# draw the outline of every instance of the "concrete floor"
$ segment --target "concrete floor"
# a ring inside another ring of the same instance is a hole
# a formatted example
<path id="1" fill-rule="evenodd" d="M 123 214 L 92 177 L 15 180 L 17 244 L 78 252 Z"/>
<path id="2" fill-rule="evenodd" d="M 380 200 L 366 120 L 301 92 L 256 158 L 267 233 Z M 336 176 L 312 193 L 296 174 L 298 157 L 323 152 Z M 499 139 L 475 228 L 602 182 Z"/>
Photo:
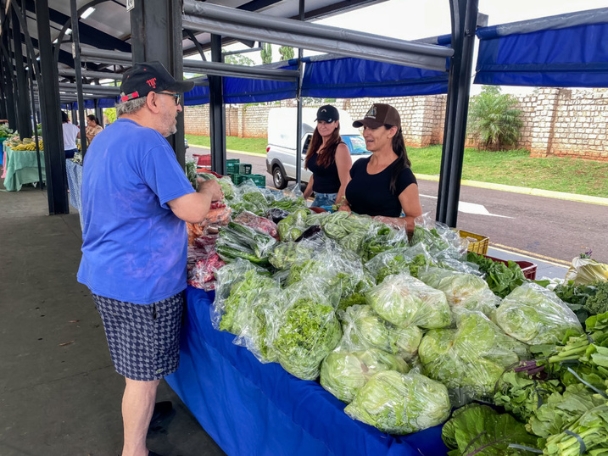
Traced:
<path id="1" fill-rule="evenodd" d="M 49 217 L 46 192 L 27 185 L 19 192 L 0 192 L 0 456 L 115 456 L 120 454 L 122 445 L 121 400 L 124 383 L 122 377 L 116 374 L 111 363 L 102 325 L 87 288 L 79 284 L 75 278 L 80 259 L 81 234 L 78 213 Z M 158 394 L 158 400 L 172 400 L 176 413 L 172 420 L 150 434 L 148 440 L 149 448 L 165 456 L 214 456 L 225 454 L 205 432 L 180 400 L 163 381 Z"/>

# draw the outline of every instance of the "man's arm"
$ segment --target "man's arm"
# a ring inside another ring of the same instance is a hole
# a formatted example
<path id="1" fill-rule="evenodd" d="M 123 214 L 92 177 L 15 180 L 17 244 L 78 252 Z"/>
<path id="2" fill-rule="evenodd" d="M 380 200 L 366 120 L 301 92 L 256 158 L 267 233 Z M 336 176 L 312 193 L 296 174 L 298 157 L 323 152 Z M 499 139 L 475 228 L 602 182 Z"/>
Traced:
<path id="1" fill-rule="evenodd" d="M 221 189 L 217 181 L 213 180 L 204 181 L 199 179 L 197 192 L 186 194 L 167 203 L 175 215 L 179 218 L 187 222 L 194 223 L 199 223 L 203 221 L 209 211 L 212 202 L 221 200 L 223 196 Z"/>

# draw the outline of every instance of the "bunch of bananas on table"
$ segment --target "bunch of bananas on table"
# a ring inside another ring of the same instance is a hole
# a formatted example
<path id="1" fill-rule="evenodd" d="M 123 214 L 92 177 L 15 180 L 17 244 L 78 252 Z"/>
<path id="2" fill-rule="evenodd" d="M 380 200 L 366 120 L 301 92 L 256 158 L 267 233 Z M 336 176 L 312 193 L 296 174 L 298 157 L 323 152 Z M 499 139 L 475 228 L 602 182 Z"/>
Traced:
<path id="1" fill-rule="evenodd" d="M 36 151 L 36 145 L 35 141 L 30 138 L 24 138 L 22 142 L 17 143 L 13 142 L 10 143 L 9 146 L 12 150 L 19 151 Z M 39 140 L 39 150 L 44 150 L 43 140 Z"/>

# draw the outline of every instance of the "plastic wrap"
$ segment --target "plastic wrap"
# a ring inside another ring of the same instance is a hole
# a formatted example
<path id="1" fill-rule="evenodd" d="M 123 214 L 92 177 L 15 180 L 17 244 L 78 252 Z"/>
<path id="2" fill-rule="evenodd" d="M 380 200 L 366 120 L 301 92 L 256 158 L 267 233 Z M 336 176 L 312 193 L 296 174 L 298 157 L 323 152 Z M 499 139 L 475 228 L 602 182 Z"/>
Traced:
<path id="1" fill-rule="evenodd" d="M 608 264 L 598 262 L 590 258 L 584 257 L 577 257 L 572 260 L 572 264 L 564 277 L 566 281 L 573 281 L 577 284 L 592 284 L 599 281 L 608 281 Z"/>
<path id="2" fill-rule="evenodd" d="M 256 187 L 250 180 L 244 182 L 236 187 L 235 195 L 233 199 L 229 201 L 229 205 L 236 214 L 246 210 L 260 216 L 264 215 L 269 210 L 269 203 L 275 199 L 268 190 L 263 189 Z"/>
<path id="3" fill-rule="evenodd" d="M 480 312 L 473 312 L 462 309 L 456 312 L 457 329 L 438 329 L 429 331 L 425 334 L 419 347 L 419 358 L 424 368 L 424 373 L 430 377 L 445 384 L 448 388 L 455 406 L 460 406 L 472 399 L 481 399 L 491 396 L 498 380 L 506 368 L 528 357 L 527 346 L 519 342 L 503 333 L 501 329 Z"/>
<path id="4" fill-rule="evenodd" d="M 360 247 L 359 252 L 363 261 L 370 260 L 379 254 L 388 250 L 399 248 L 405 248 L 409 246 L 407 232 L 403 229 L 395 229 L 377 221 L 369 227 L 367 232 L 364 236 Z"/>
<path id="5" fill-rule="evenodd" d="M 210 234 L 217 234 L 219 227 L 227 225 L 231 219 L 231 208 L 222 203 L 212 203 L 211 207 L 204 220 L 199 223 L 186 223 L 188 232 L 188 241 L 190 245 L 194 244 L 196 239 Z"/>
<path id="6" fill-rule="evenodd" d="M 372 259 L 365 263 L 365 267 L 375 278 L 377 283 L 381 283 L 386 276 L 404 273 L 408 273 L 414 277 L 418 277 L 418 271 L 434 264 L 433 260 L 422 243 L 413 247 L 399 248 L 392 249 L 379 253 Z"/>
<path id="7" fill-rule="evenodd" d="M 188 257 L 187 280 L 188 285 L 207 291 L 214 290 L 216 283 L 215 274 L 219 269 L 225 265 L 217 253 L 213 251 L 209 253 L 199 254 L 194 253 L 194 249 L 188 248 Z"/>
<path id="8" fill-rule="evenodd" d="M 387 322 L 377 315 L 369 305 L 355 305 L 338 314 L 342 322 L 343 336 L 339 346 L 341 350 L 354 351 L 375 348 L 397 355 L 406 360 L 410 360 L 416 355 L 423 333 L 415 324 L 405 328 L 399 328 Z"/>
<path id="9" fill-rule="evenodd" d="M 531 282 L 518 287 L 505 297 L 500 305 L 494 312 L 493 319 L 502 329 L 507 334 L 522 342 L 531 345 L 560 343 L 568 331 L 582 332 L 582 327 L 573 311 L 551 291 Z"/>
<path id="10" fill-rule="evenodd" d="M 405 361 L 398 357 L 378 349 L 371 349 L 351 352 L 339 350 L 331 352 L 322 362 L 320 373 L 320 384 L 328 391 L 343 402 L 350 403 L 358 392 L 373 375 L 380 372 L 391 370 L 405 374 L 409 371 L 409 367 Z"/>
<path id="11" fill-rule="evenodd" d="M 451 229 L 446 225 L 431 219 L 428 214 L 424 214 L 416 219 L 416 226 L 410 243 L 412 246 L 421 243 L 425 246 L 427 250 L 436 261 L 448 259 L 453 259 L 464 260 L 466 257 L 468 242 L 459 236 L 458 232 Z"/>
<path id="12" fill-rule="evenodd" d="M 314 283 L 306 284 L 300 284 L 285 290 L 286 304 L 284 309 L 275 321 L 269 322 L 273 349 L 284 369 L 298 378 L 306 380 L 314 380 L 318 377 L 320 364 L 325 357 L 338 345 L 342 335 L 341 327 L 333 307 L 324 296 L 324 290 L 317 288 Z"/>
<path id="13" fill-rule="evenodd" d="M 402 374 L 395 371 L 385 371 L 375 375 L 361 388 L 352 402 L 345 407 L 345 412 L 352 418 L 374 426 L 384 432 L 401 435 L 416 432 L 443 423 L 449 416 L 451 408 L 447 390 L 445 386 L 422 375 L 415 373 Z"/>
<path id="14" fill-rule="evenodd" d="M 445 293 L 449 304 L 453 307 L 461 307 L 470 310 L 483 312 L 486 316 L 491 316 L 493 312 L 499 304 L 500 300 L 489 288 L 487 282 L 480 277 L 472 274 L 463 273 L 435 267 L 431 267 L 420 272 L 418 278 L 428 285 Z"/>
<path id="15" fill-rule="evenodd" d="M 308 226 L 306 224 L 306 220 L 311 211 L 303 208 L 295 211 L 280 221 L 277 225 L 281 241 L 294 241 L 301 236 Z"/>
<path id="16" fill-rule="evenodd" d="M 452 321 L 452 314 L 445 295 L 442 291 L 434 289 L 408 274 L 389 275 L 381 284 L 376 286 L 366 294 L 367 301 L 371 306 L 381 317 L 399 327 L 404 328 L 414 325 L 427 329 L 448 327 Z"/>
<path id="17" fill-rule="evenodd" d="M 218 178 L 216 175 L 209 173 L 198 173 L 198 177 L 199 176 L 205 179 L 212 179 L 216 180 L 220 186 L 225 199 L 229 201 L 235 198 L 236 192 L 236 188 L 233 183 L 229 176 L 223 176 Z"/>
<path id="18" fill-rule="evenodd" d="M 274 238 L 264 233 L 259 232 L 246 226 L 233 222 L 229 222 L 227 226 L 220 229 L 220 233 L 216 245 L 216 249 L 221 258 L 228 262 L 236 258 L 242 258 L 257 264 L 264 265 L 268 265 L 268 254 L 277 242 Z"/>
<path id="19" fill-rule="evenodd" d="M 236 223 L 246 226 L 255 230 L 261 233 L 264 233 L 278 240 L 279 239 L 277 227 L 275 223 L 268 219 L 254 214 L 248 211 L 243 211 L 237 216 L 232 220 Z"/>

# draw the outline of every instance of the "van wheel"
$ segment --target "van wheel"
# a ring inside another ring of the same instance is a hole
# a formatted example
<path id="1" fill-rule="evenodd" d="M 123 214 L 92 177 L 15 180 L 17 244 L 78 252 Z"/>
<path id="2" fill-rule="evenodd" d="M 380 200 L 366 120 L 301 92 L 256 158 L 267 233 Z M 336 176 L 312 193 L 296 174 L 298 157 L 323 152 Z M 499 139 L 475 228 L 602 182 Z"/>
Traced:
<path id="1" fill-rule="evenodd" d="M 273 169 L 272 175 L 273 181 L 274 186 L 278 189 L 284 189 L 287 185 L 287 179 L 286 179 L 280 166 L 276 165 Z"/>

